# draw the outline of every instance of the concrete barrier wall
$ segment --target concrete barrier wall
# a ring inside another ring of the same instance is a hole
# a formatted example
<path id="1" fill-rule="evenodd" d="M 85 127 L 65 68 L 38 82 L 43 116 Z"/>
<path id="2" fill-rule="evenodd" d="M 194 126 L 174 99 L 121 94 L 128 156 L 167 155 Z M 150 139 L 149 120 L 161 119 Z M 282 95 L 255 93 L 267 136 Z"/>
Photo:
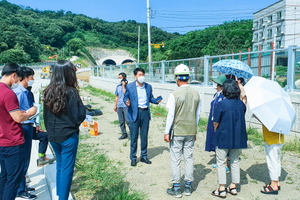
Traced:
<path id="1" fill-rule="evenodd" d="M 191 86 L 200 92 L 202 101 L 201 117 L 208 117 L 209 112 L 210 108 L 210 103 L 212 99 L 214 94 L 216 91 L 211 87 L 205 87 L 191 84 Z M 170 92 L 174 91 L 178 86 L 174 83 L 169 83 L 163 84 L 154 82 L 149 84 L 151 84 L 153 88 L 153 95 L 156 97 L 161 95 L 163 97 L 163 101 L 160 103 L 162 106 L 166 106 Z M 90 78 L 90 85 L 94 87 L 102 89 L 112 93 L 114 93 L 116 87 L 118 83 L 117 79 L 104 78 L 92 76 Z M 292 129 L 291 135 L 296 135 L 300 136 L 300 93 L 294 93 L 290 94 L 292 101 L 296 111 L 296 121 Z M 252 113 L 247 106 L 246 118 L 247 126 L 256 126 L 260 127 L 260 123 L 256 119 L 252 117 Z"/>

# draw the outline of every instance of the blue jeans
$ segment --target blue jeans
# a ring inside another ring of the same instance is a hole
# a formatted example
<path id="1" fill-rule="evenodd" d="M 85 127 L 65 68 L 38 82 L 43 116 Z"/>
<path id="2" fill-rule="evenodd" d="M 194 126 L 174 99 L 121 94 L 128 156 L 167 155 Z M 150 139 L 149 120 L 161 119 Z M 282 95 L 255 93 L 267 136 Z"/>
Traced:
<path id="1" fill-rule="evenodd" d="M 51 142 L 51 144 L 55 152 L 56 158 L 56 184 L 57 196 L 59 196 L 59 200 L 68 200 L 68 198 L 72 182 L 74 168 L 78 146 L 79 139 L 78 134 L 76 131 L 69 139 L 61 143 Z"/>
<path id="2" fill-rule="evenodd" d="M 0 163 L 1 167 L 0 182 L 0 200 L 14 200 L 17 194 L 17 191 L 21 181 L 23 177 L 24 162 L 25 154 L 25 149 L 24 144 L 21 145 L 9 147 L 0 147 Z"/>
<path id="3" fill-rule="evenodd" d="M 22 127 L 24 134 L 25 144 L 24 142 L 25 152 L 25 157 L 23 171 L 23 175 L 22 180 L 18 189 L 18 193 L 20 193 L 25 192 L 26 184 L 26 180 L 25 176 L 28 170 L 30 161 L 31 154 L 32 142 L 34 127 L 33 127 L 30 125 L 22 125 Z"/>

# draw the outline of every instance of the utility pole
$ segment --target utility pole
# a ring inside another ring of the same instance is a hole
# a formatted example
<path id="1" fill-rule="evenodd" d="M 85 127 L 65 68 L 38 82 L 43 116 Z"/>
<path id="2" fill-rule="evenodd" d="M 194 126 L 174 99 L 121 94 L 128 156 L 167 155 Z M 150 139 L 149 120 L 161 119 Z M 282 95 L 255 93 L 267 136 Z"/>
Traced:
<path id="1" fill-rule="evenodd" d="M 138 63 L 140 63 L 140 26 L 138 26 Z"/>
<path id="2" fill-rule="evenodd" d="M 149 1 L 151 0 L 147 0 L 147 21 L 148 37 L 148 56 L 149 68 L 149 72 L 150 78 L 152 81 L 153 75 L 153 71 L 151 63 L 152 61 L 151 43 L 151 39 L 150 26 L 150 22 L 151 12 L 150 5 Z"/>

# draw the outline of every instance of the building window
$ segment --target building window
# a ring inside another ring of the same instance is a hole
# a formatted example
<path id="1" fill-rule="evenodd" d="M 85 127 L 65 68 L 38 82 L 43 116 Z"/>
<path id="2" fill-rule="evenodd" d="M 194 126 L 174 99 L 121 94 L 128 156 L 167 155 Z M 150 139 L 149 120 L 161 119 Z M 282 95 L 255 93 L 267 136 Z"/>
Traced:
<path id="1" fill-rule="evenodd" d="M 277 21 L 281 21 L 282 19 L 282 12 L 280 11 L 278 12 L 277 13 Z"/>
<path id="2" fill-rule="evenodd" d="M 277 36 L 281 35 L 281 26 L 277 26 L 279 27 L 276 27 L 276 32 Z"/>
<path id="3" fill-rule="evenodd" d="M 277 40 L 276 43 L 276 48 L 278 49 L 279 48 L 283 48 L 282 43 L 282 41 L 281 40 Z"/>
<path id="4" fill-rule="evenodd" d="M 268 17 L 268 21 L 266 21 L 270 24 L 272 24 L 272 15 L 271 15 L 269 16 Z"/>
<path id="5" fill-rule="evenodd" d="M 268 35 L 267 33 L 268 38 L 271 38 L 272 36 L 272 29 L 268 29 Z"/>
<path id="6" fill-rule="evenodd" d="M 255 21 L 254 23 L 254 27 L 252 28 L 257 29 L 259 28 L 259 24 L 258 21 Z"/>
<path id="7" fill-rule="evenodd" d="M 257 42 L 258 40 L 258 34 L 256 34 L 258 33 L 254 34 L 254 42 Z"/>
<path id="8" fill-rule="evenodd" d="M 253 51 L 258 51 L 258 46 L 256 44 L 253 48 Z"/>
<path id="9" fill-rule="evenodd" d="M 259 35 L 259 40 L 265 39 L 263 37 L 263 32 L 260 32 Z"/>
<path id="10" fill-rule="evenodd" d="M 260 19 L 259 22 L 259 28 L 262 28 L 263 26 L 263 19 Z"/>

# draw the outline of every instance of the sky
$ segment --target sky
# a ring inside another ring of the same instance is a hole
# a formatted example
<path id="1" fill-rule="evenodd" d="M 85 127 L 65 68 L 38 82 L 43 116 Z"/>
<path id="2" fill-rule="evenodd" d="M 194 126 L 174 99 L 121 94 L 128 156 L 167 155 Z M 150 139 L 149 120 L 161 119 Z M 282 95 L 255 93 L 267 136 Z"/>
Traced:
<path id="1" fill-rule="evenodd" d="M 246 19 L 252 19 L 253 13 L 279 1 L 280 0 L 196 0 L 148 0 L 151 8 L 151 26 L 155 26 L 171 33 L 176 32 L 184 34 L 190 31 L 202 29 L 211 26 L 217 25 L 227 21 Z M 140 23 L 147 23 L 147 11 L 146 7 L 147 0 L 50 0 L 6 0 L 9 2 L 15 4 L 40 10 L 51 10 L 56 11 L 60 10 L 69 11 L 76 14 L 83 14 L 93 18 L 98 18 L 110 22 L 116 22 L 126 20 L 134 20 Z"/>

